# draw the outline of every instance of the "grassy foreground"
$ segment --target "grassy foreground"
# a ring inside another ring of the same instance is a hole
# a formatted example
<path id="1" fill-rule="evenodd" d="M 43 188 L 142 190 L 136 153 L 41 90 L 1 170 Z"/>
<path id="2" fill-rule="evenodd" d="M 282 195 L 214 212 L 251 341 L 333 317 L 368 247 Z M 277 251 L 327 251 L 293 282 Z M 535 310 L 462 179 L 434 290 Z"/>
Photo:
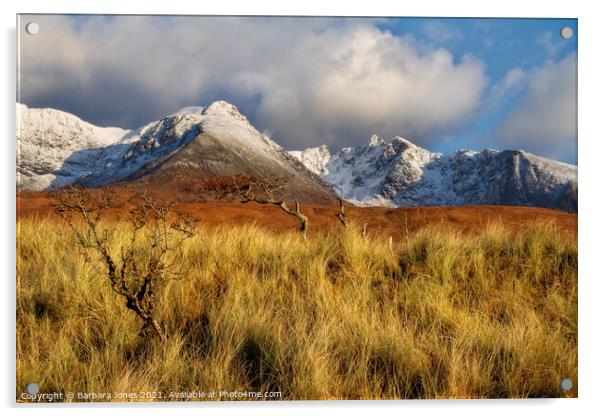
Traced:
<path id="1" fill-rule="evenodd" d="M 62 223 L 24 219 L 17 224 L 17 400 L 31 381 L 40 385 L 40 392 L 95 392 L 78 400 L 176 400 L 199 399 L 184 392 L 216 392 L 214 397 L 257 399 L 252 396 L 234 396 L 234 392 L 281 392 L 280 399 L 576 397 L 577 391 L 577 239 L 546 224 L 516 235 L 493 223 L 480 235 L 463 235 L 451 231 L 424 229 L 394 244 L 378 236 L 363 236 L 354 226 L 326 236 L 310 235 L 306 242 L 293 232 L 277 235 L 252 226 L 199 229 L 196 236 L 186 242 L 179 260 L 187 272 L 178 280 L 170 281 L 163 294 L 157 316 L 169 336 L 166 343 L 136 335 L 141 323 L 108 286 L 101 263 L 86 261 L 92 254 L 79 248 L 72 233 Z M 560 389 L 560 380 L 571 377 L 574 387 L 566 393 Z M 112 224 L 122 234 L 125 224 Z M 109 391 L 111 398 L 99 396 Z"/>

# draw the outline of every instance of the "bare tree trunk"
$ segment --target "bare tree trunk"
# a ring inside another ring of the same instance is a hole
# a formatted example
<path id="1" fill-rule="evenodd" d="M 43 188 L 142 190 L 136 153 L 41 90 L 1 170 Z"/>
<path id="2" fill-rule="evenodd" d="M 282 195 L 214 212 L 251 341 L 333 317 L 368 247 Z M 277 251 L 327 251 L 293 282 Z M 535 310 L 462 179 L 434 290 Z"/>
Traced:
<path id="1" fill-rule="evenodd" d="M 299 219 L 300 223 L 300 227 L 299 229 L 303 236 L 305 239 L 307 235 L 308 223 L 308 218 L 304 214 L 300 212 L 300 206 L 298 201 L 295 201 L 295 208 L 294 210 L 287 207 L 286 203 L 283 201 L 278 204 L 282 210 L 286 212 L 291 215 L 293 215 Z"/>
<path id="2" fill-rule="evenodd" d="M 343 226 L 345 227 L 347 226 L 347 222 L 346 217 L 344 210 L 343 200 L 339 198 L 339 211 L 337 215 L 337 217 Z"/>
<path id="3" fill-rule="evenodd" d="M 127 299 L 126 307 L 131 310 L 143 320 L 144 324 L 139 332 L 142 333 L 145 329 L 150 327 L 160 339 L 164 343 L 167 339 L 165 332 L 158 321 L 154 318 L 150 308 L 154 308 L 154 304 L 151 306 L 144 307 L 137 298 L 128 295 L 124 295 Z"/>
<path id="4" fill-rule="evenodd" d="M 152 319 L 144 320 L 144 324 L 138 332 L 139 336 L 144 336 L 144 331 L 150 328 L 159 338 L 164 343 L 167 339 L 165 332 L 158 321 L 154 318 L 150 318 Z M 141 314 L 136 314 L 139 316 Z"/>
<path id="5" fill-rule="evenodd" d="M 286 193 L 285 191 L 286 185 L 281 179 L 273 183 L 265 180 L 249 177 L 235 176 L 231 183 L 225 183 L 214 188 L 215 191 L 221 194 L 220 198 L 228 194 L 234 194 L 239 196 L 242 203 L 254 202 L 260 204 L 266 204 L 277 205 L 285 212 L 296 217 L 300 223 L 299 230 L 305 239 L 307 235 L 308 223 L 308 218 L 300 210 L 300 205 L 298 200 L 294 200 L 294 208 L 289 208 L 285 201 Z M 255 192 L 259 191 L 260 195 Z"/>
<path id="6" fill-rule="evenodd" d="M 159 323 L 156 319 L 152 318 L 151 319 L 151 325 L 155 332 L 162 342 L 166 342 L 167 338 L 164 331 Z"/>

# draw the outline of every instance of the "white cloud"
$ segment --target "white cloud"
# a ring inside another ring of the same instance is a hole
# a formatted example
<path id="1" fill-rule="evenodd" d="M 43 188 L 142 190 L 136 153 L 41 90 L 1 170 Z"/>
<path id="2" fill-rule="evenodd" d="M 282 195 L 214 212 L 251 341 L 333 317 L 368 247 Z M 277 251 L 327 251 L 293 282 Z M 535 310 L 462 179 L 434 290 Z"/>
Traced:
<path id="1" fill-rule="evenodd" d="M 259 114 L 265 120 L 273 120 L 275 132 L 282 132 L 293 127 L 295 136 L 316 136 L 329 141 L 354 131 L 362 142 L 372 133 L 388 136 L 399 134 L 424 140 L 433 132 L 449 130 L 466 122 L 478 105 L 486 81 L 482 62 L 466 56 L 457 65 L 448 51 L 440 48 L 420 55 L 409 38 L 399 38 L 370 27 L 351 28 L 330 30 L 305 39 L 288 53 L 286 67 L 276 67 L 249 81 L 247 85 L 263 95 Z M 302 88 L 298 88 L 295 78 L 303 74 Z"/>
<path id="2" fill-rule="evenodd" d="M 507 143 L 516 146 L 552 157 L 560 158 L 568 152 L 574 156 L 577 133 L 576 117 L 577 113 L 576 90 L 577 75 L 576 70 L 577 62 L 576 53 L 570 53 L 562 60 L 555 62 L 549 62 L 531 72 L 528 76 L 528 89 L 517 105 L 510 112 L 505 120 L 499 128 L 497 133 L 498 137 Z"/>
<path id="3" fill-rule="evenodd" d="M 488 104 L 494 107 L 498 107 L 503 101 L 507 99 L 509 95 L 515 92 L 525 84 L 527 76 L 523 68 L 515 67 L 506 72 L 506 73 L 502 79 L 494 84 L 489 91 Z"/>
<path id="4" fill-rule="evenodd" d="M 418 47 L 411 37 L 397 37 L 376 27 L 371 20 L 351 19 L 267 18 L 139 17 L 93 17 L 80 20 L 58 16 L 39 16 L 40 35 L 21 37 L 21 94 L 24 102 L 58 106 L 96 122 L 132 127 L 189 105 L 207 104 L 211 99 L 226 98 L 256 118 L 260 129 L 272 131 L 276 140 L 288 147 L 302 147 L 329 142 L 336 146 L 363 143 L 372 132 L 386 136 L 403 135 L 428 145 L 428 137 L 438 132 L 449 132 L 467 122 L 478 107 L 487 82 L 483 63 L 474 57 L 454 57 L 445 49 Z"/>

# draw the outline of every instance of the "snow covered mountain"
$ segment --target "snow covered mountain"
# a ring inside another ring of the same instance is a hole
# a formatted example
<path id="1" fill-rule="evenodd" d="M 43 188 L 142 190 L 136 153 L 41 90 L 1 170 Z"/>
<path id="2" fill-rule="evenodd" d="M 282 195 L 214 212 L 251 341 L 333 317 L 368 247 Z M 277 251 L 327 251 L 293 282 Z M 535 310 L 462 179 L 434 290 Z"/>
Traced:
<path id="1" fill-rule="evenodd" d="M 287 181 L 287 191 L 296 198 L 305 202 L 327 203 L 335 201 L 336 196 L 330 187 L 274 141 L 256 130 L 235 106 L 223 101 L 217 101 L 207 107 L 186 107 L 171 115 L 135 130 L 96 127 L 70 114 L 50 109 L 32 109 L 18 104 L 17 190 L 44 190 L 57 189 L 70 184 L 97 186 L 121 181 L 186 193 L 191 183 L 198 184 L 202 179 L 243 174 L 269 179 L 282 178 Z"/>
<path id="2" fill-rule="evenodd" d="M 336 197 L 333 189 L 343 198 L 358 205 L 406 206 L 411 205 L 461 205 L 496 204 L 547 207 L 573 212 L 577 210 L 577 167 L 543 158 L 521 150 L 460 151 L 448 156 L 423 149 L 404 139 L 397 137 L 388 142 L 374 135 L 367 145 L 344 149 L 332 155 L 327 146 L 289 152 L 255 129 L 236 107 L 224 101 L 217 101 L 207 107 L 186 107 L 173 114 L 134 130 L 95 126 L 67 113 L 52 109 L 33 109 L 21 104 L 17 104 L 17 190 L 55 190 L 73 183 L 93 187 L 118 182 L 172 191 L 184 195 L 193 194 L 201 179 L 244 174 L 270 179 L 281 178 L 287 181 L 289 194 L 304 202 L 333 203 Z"/>
<path id="3" fill-rule="evenodd" d="M 54 185 L 71 183 L 83 174 L 95 163 L 103 148 L 117 142 L 128 132 L 119 128 L 108 128 L 98 127 L 84 121 L 71 114 L 61 111 L 47 108 L 41 109 L 30 108 L 21 104 L 17 104 L 17 189 L 30 190 L 40 190 L 48 188 Z M 71 157 L 76 151 L 78 156 Z"/>
<path id="4" fill-rule="evenodd" d="M 410 206 L 415 205 L 462 205 L 495 204 L 547 207 L 573 212 L 577 212 L 577 167 L 537 156 L 521 150 L 486 150 L 479 152 L 462 150 L 448 156 L 426 150 L 405 139 L 397 137 L 388 142 L 377 136 L 372 136 L 368 144 L 354 148 L 348 147 L 332 155 L 326 145 L 290 153 L 308 168 L 334 186 L 341 197 L 358 205 Z"/>

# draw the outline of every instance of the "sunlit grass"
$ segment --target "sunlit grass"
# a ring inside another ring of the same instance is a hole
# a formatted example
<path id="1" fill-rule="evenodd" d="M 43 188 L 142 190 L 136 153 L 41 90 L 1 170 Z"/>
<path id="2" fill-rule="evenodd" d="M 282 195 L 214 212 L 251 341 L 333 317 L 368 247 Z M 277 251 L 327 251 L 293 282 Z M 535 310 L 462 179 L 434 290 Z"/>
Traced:
<path id="1" fill-rule="evenodd" d="M 577 239 L 549 225 L 534 226 L 523 233 L 513 233 L 494 223 L 477 236 L 436 229 L 423 229 L 394 244 L 375 235 L 365 237 L 353 226 L 330 235 L 310 236 L 306 242 L 295 232 L 277 234 L 252 226 L 203 229 L 182 248 L 180 263 L 185 271 L 181 279 L 168 282 L 157 314 L 169 337 L 166 343 L 137 336 L 141 323 L 108 286 L 101 263 L 78 247 L 71 231 L 60 223 L 33 219 L 18 222 L 17 277 L 17 399 L 30 381 L 40 384 L 40 392 L 241 391 L 282 391 L 282 399 L 560 397 L 577 395 Z M 575 386 L 568 393 L 560 390 L 560 380 L 571 377 Z M 112 223 L 118 235 L 126 236 L 125 225 Z"/>

